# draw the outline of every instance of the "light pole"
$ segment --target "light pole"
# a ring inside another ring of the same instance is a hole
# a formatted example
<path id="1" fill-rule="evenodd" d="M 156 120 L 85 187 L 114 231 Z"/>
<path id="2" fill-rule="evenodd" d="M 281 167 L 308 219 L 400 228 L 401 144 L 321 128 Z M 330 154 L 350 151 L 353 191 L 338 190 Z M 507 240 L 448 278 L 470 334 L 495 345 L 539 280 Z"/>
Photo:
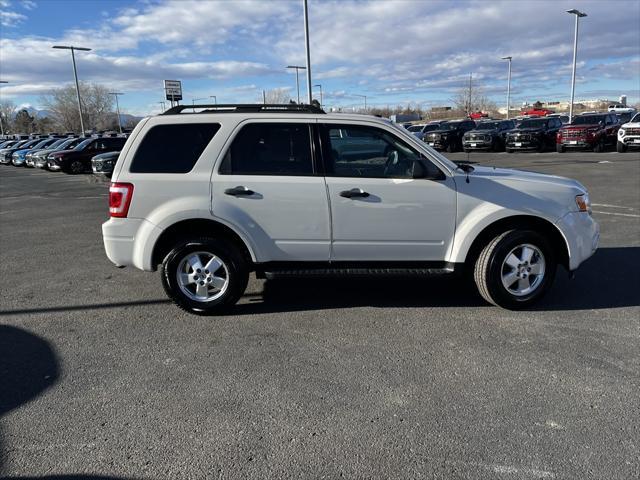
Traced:
<path id="1" fill-rule="evenodd" d="M 161 105 L 162 111 L 163 112 L 164 112 L 166 108 L 165 105 L 165 101 L 160 101 L 156 103 L 159 103 Z"/>
<path id="2" fill-rule="evenodd" d="M 300 101 L 299 80 L 299 70 L 306 70 L 306 67 L 302 66 L 294 65 L 290 65 L 285 68 L 291 69 L 295 69 L 296 71 L 296 77 L 297 97 L 297 102 L 299 105 Z"/>
<path id="3" fill-rule="evenodd" d="M 364 98 L 364 107 L 365 113 L 367 110 L 367 101 L 366 103 L 367 96 L 365 95 L 357 94 L 353 94 L 353 96 L 355 96 L 359 97 Z"/>
<path id="4" fill-rule="evenodd" d="M 317 84 L 313 86 L 315 87 L 319 87 L 320 91 L 320 106 L 322 109 L 323 101 L 323 97 L 322 86 L 321 84 Z"/>
<path id="5" fill-rule="evenodd" d="M 109 95 L 113 95 L 115 97 L 117 109 L 118 124 L 119 128 L 119 131 L 122 135 L 122 130 L 121 119 L 120 114 L 118 97 L 119 95 L 123 95 L 123 93 L 119 92 L 109 92 Z"/>
<path id="6" fill-rule="evenodd" d="M 571 95 L 569 117 L 569 123 L 571 123 L 573 119 L 573 110 L 575 87 L 576 66 L 577 52 L 578 28 L 579 18 L 588 16 L 587 14 L 580 11 L 576 9 L 567 10 L 567 13 L 575 15 L 575 31 L 574 38 L 573 61 L 572 76 Z"/>
<path id="7" fill-rule="evenodd" d="M 510 117 L 510 94 L 511 76 L 511 72 L 512 56 L 507 56 L 505 57 L 501 57 L 501 59 L 506 60 L 508 60 L 508 78 L 507 99 L 507 110 L 506 119 L 508 120 Z"/>
<path id="8" fill-rule="evenodd" d="M 192 98 L 192 105 L 195 105 L 195 102 L 201 100 L 205 100 L 208 98 L 206 97 L 201 97 L 199 98 Z"/>
<path id="9" fill-rule="evenodd" d="M 77 98 L 80 118 L 81 134 L 83 137 L 85 132 L 84 128 L 82 108 L 78 81 L 74 50 L 83 51 L 90 51 L 90 48 L 70 46 L 62 46 L 58 45 L 51 48 L 58 49 L 64 49 L 71 50 L 72 61 L 73 65 L 74 76 L 76 88 Z"/>
<path id="10" fill-rule="evenodd" d="M 211 95 L 210 97 L 209 95 L 209 98 L 213 98 L 214 100 L 214 104 L 217 104 L 217 97 L 215 95 Z"/>
<path id="11" fill-rule="evenodd" d="M 312 99 L 312 93 L 311 70 L 310 55 L 309 36 L 308 9 L 307 0 L 303 0 L 304 19 L 305 37 L 306 61 L 306 72 L 307 90 L 308 104 L 311 105 Z"/>
<path id="12" fill-rule="evenodd" d="M 2 113 L 0 110 L 0 136 L 1 134 L 3 138 L 4 136 L 4 129 L 2 120 Z M 0 81 L 1 84 L 6 84 L 9 82 L 7 81 Z"/>

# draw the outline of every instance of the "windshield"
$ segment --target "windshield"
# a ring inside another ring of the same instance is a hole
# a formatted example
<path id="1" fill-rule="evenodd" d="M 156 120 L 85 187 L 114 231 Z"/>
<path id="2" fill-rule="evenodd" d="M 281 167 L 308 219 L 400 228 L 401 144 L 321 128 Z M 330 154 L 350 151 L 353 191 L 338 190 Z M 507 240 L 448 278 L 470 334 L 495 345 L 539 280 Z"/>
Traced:
<path id="1" fill-rule="evenodd" d="M 70 149 L 74 147 L 74 146 L 78 144 L 80 139 L 74 138 L 70 139 L 66 139 L 60 144 L 58 148 L 63 149 Z"/>
<path id="2" fill-rule="evenodd" d="M 46 139 L 37 143 L 37 144 L 33 146 L 33 149 L 37 149 L 44 148 L 50 141 L 50 139 Z"/>
<path id="3" fill-rule="evenodd" d="M 439 129 L 442 130 L 456 130 L 460 124 L 462 122 L 448 122 L 441 125 L 440 125 Z"/>
<path id="4" fill-rule="evenodd" d="M 597 124 L 600 122 L 604 123 L 606 116 L 602 115 L 590 115 L 588 116 L 578 116 L 574 118 L 572 124 L 576 125 L 585 124 Z"/>
<path id="5" fill-rule="evenodd" d="M 489 130 L 498 129 L 501 123 L 497 122 L 481 122 L 476 128 L 476 130 Z"/>
<path id="6" fill-rule="evenodd" d="M 55 141 L 48 146 L 46 147 L 49 149 L 51 149 L 57 147 L 63 143 L 66 139 L 59 139 Z"/>
<path id="7" fill-rule="evenodd" d="M 519 128 L 523 129 L 528 128 L 542 128 L 546 127 L 547 123 L 547 120 L 525 120 L 520 124 Z"/>
<path id="8" fill-rule="evenodd" d="M 421 132 L 423 127 L 423 125 L 413 125 L 409 127 L 408 128 L 407 130 L 411 132 Z"/>
<path id="9" fill-rule="evenodd" d="M 640 113 L 639 113 L 635 115 L 631 120 L 632 123 L 640 122 Z"/>
<path id="10" fill-rule="evenodd" d="M 79 151 L 84 150 L 85 147 L 92 143 L 94 139 L 93 138 L 89 138 L 84 140 L 75 147 L 74 150 Z"/>

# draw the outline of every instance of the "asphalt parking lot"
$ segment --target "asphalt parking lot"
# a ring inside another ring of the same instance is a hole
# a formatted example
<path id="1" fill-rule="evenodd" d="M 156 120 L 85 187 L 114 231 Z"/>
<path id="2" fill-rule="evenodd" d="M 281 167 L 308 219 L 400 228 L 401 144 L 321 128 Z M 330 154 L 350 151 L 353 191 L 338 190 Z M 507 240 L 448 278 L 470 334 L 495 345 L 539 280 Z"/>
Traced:
<path id="1" fill-rule="evenodd" d="M 594 212 L 602 230 L 601 247 L 571 281 L 561 269 L 553 290 L 533 312 L 510 312 L 486 305 L 472 288 L 454 280 L 341 280 L 251 281 L 247 294 L 229 316 L 204 318 L 185 314 L 167 301 L 157 275 L 113 267 L 103 253 L 100 225 L 107 217 L 107 186 L 89 175 L 75 176 L 0 165 L 0 474 L 11 478 L 93 474 L 118 478 L 291 478 L 630 479 L 640 475 L 640 152 L 589 154 L 469 154 L 469 161 L 575 177 L 589 188 Z M 467 154 L 450 154 L 453 160 L 467 159 Z"/>

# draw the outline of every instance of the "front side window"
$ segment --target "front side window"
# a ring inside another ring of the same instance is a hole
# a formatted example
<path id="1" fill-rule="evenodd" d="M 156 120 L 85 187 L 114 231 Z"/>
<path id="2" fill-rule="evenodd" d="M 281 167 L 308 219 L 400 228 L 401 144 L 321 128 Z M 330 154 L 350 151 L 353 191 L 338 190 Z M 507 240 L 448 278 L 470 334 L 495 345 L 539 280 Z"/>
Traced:
<path id="1" fill-rule="evenodd" d="M 404 142 L 384 130 L 372 127 L 361 126 L 325 125 L 324 141 L 328 141 L 331 149 L 323 149 L 331 157 L 324 162 L 327 176 L 346 177 L 387 178 L 413 178 L 413 170 L 415 162 L 421 161 L 421 156 Z M 339 138 L 333 133 L 337 130 L 341 130 L 347 133 L 347 137 Z M 422 162 L 425 167 L 437 169 L 426 159 Z"/>
<path id="2" fill-rule="evenodd" d="M 219 170 L 219 174 L 252 175 L 298 176 L 313 175 L 313 167 L 311 151 L 310 129 L 309 125 L 300 123 L 251 123 L 244 126 L 235 137 L 223 160 Z"/>
<path id="3" fill-rule="evenodd" d="M 183 123 L 185 124 L 156 125 L 148 131 L 135 152 L 130 169 L 131 173 L 186 173 L 192 170 L 204 150 L 221 126 L 215 123 Z M 119 140 L 124 146 L 125 138 Z"/>

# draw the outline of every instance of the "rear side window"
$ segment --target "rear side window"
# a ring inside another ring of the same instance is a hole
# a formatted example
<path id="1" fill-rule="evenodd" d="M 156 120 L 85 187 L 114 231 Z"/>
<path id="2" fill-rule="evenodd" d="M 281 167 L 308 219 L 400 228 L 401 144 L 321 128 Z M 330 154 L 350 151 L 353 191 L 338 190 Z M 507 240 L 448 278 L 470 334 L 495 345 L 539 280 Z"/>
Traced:
<path id="1" fill-rule="evenodd" d="M 203 151 L 220 128 L 220 124 L 208 123 L 196 124 L 190 123 L 188 124 L 158 125 L 153 127 L 146 133 L 133 157 L 130 168 L 130 173 L 186 173 L 192 170 Z"/>
<path id="2" fill-rule="evenodd" d="M 308 124 L 294 123 L 252 123 L 243 127 L 234 139 L 224 158 L 219 170 L 219 174 L 250 175 L 301 176 L 313 174 L 313 168 L 311 152 L 310 130 Z"/>

